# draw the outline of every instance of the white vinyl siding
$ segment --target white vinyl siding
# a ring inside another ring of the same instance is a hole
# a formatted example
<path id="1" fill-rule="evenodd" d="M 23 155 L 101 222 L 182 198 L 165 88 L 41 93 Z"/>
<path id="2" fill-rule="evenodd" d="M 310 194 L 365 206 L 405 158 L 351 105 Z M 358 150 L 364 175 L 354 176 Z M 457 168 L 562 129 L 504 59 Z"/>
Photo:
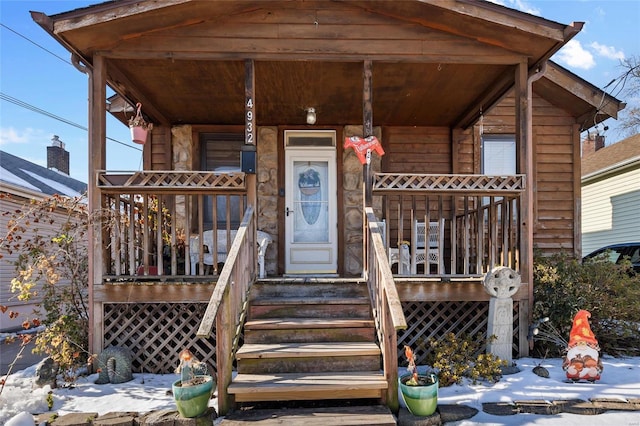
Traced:
<path id="1" fill-rule="evenodd" d="M 4 305 L 8 306 L 10 310 L 20 312 L 20 317 L 16 320 L 11 320 L 8 315 L 4 315 L 0 314 L 0 332 L 10 330 L 19 329 L 23 320 L 32 318 L 32 314 L 37 305 L 42 299 L 41 295 L 36 296 L 28 301 L 19 301 L 11 291 L 11 281 L 16 275 L 15 264 L 20 253 L 13 251 L 10 253 L 7 246 L 3 246 L 0 252 L 3 256 L 0 260 L 0 305 Z M 34 231 L 37 227 L 39 235 L 57 235 L 60 231 L 60 227 L 63 220 L 66 220 L 67 215 L 63 212 L 54 212 L 50 215 L 59 219 L 53 225 L 44 220 L 30 224 L 26 233 L 22 235 L 23 239 L 31 238 L 35 235 Z M 13 198 L 5 197 L 0 199 L 0 212 L 13 212 L 19 209 L 29 208 L 29 200 L 17 197 Z M 6 234 L 9 217 L 0 214 L 0 229 Z M 35 288 L 35 290 L 41 293 L 42 282 L 39 282 Z M 69 281 L 62 278 L 58 285 L 65 285 Z"/>
<path id="2" fill-rule="evenodd" d="M 601 247 L 612 244 L 625 242 L 640 241 L 640 169 L 635 169 L 622 174 L 612 176 L 608 178 L 583 185 L 582 190 L 582 254 L 585 255 Z"/>

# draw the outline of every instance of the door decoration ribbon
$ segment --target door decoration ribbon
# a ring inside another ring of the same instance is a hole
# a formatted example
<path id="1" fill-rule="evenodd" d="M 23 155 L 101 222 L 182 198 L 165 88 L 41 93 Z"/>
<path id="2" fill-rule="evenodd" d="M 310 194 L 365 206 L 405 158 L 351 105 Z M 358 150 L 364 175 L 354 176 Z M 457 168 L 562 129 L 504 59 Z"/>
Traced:
<path id="1" fill-rule="evenodd" d="M 368 154 L 373 151 L 377 152 L 381 156 L 385 154 L 385 153 L 377 137 L 373 136 L 369 136 L 364 138 L 358 136 L 346 137 L 345 140 L 344 149 L 353 148 L 360 162 L 364 165 L 367 161 Z"/>

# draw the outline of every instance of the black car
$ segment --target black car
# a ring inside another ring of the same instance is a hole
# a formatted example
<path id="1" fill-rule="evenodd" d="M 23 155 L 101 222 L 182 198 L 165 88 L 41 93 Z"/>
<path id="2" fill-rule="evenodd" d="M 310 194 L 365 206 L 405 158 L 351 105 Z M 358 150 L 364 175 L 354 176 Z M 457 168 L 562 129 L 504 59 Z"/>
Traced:
<path id="1" fill-rule="evenodd" d="M 607 246 L 594 251 L 583 258 L 584 261 L 598 257 L 608 258 L 612 262 L 617 263 L 621 263 L 624 258 L 628 258 L 631 262 L 633 268 L 636 273 L 640 273 L 640 242 L 634 242 L 630 243 L 621 243 Z"/>

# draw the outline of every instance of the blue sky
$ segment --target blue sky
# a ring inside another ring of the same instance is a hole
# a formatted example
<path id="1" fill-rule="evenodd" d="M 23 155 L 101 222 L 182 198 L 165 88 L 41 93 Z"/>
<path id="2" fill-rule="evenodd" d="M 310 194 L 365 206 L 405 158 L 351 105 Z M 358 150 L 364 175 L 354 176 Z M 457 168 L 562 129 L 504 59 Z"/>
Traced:
<path id="1" fill-rule="evenodd" d="M 0 149 L 46 167 L 46 149 L 54 135 L 58 135 L 70 153 L 71 176 L 86 183 L 88 174 L 87 147 L 87 132 L 75 126 L 87 127 L 88 78 L 70 65 L 70 55 L 31 19 L 29 11 L 38 11 L 50 15 L 100 3 L 94 0 L 46 1 L 12 0 L 0 0 L 0 90 L 2 94 L 0 101 Z M 496 3 L 565 24 L 577 21 L 586 22 L 583 30 L 552 59 L 597 87 L 603 88 L 622 74 L 621 59 L 640 55 L 640 0 L 492 0 Z M 128 128 L 109 116 L 107 120 L 107 145 L 107 168 L 111 170 L 140 170 L 142 166 L 142 150 L 131 142 Z M 607 143 L 613 143 L 625 137 L 616 129 L 616 121 L 608 120 Z M 638 99 L 625 99 L 619 92 L 620 87 L 613 83 L 606 89 L 629 104 L 640 103 Z M 45 111 L 66 121 L 61 121 L 16 104 L 15 102 Z"/>

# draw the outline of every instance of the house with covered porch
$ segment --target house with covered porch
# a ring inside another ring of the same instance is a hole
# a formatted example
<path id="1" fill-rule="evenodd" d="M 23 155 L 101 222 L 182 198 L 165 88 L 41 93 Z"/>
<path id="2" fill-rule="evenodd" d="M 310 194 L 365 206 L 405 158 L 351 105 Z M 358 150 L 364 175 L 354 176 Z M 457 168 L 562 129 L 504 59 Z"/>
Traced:
<path id="1" fill-rule="evenodd" d="M 91 351 L 97 353 L 109 346 L 125 346 L 132 350 L 136 370 L 170 373 L 182 348 L 187 346 L 218 373 L 219 412 L 226 413 L 241 401 L 375 398 L 397 410 L 397 377 L 403 344 L 415 347 L 419 363 L 425 357 L 428 339 L 449 333 L 486 333 L 489 295 L 483 290 L 483 276 L 497 265 L 509 266 L 521 275 L 522 285 L 514 296 L 513 356 L 528 355 L 527 329 L 531 319 L 533 248 L 547 254 L 562 251 L 580 255 L 580 132 L 618 113 L 625 105 L 549 60 L 582 29 L 582 23 L 561 24 L 484 1 L 463 0 L 387 1 L 143 1 L 119 0 L 49 16 L 33 11 L 33 19 L 70 51 L 74 65 L 89 78 L 89 189 L 91 210 L 105 212 L 92 231 L 90 257 Z M 144 166 L 142 171 L 106 170 L 106 114 L 127 123 L 137 104 L 153 127 L 144 141 Z"/>

